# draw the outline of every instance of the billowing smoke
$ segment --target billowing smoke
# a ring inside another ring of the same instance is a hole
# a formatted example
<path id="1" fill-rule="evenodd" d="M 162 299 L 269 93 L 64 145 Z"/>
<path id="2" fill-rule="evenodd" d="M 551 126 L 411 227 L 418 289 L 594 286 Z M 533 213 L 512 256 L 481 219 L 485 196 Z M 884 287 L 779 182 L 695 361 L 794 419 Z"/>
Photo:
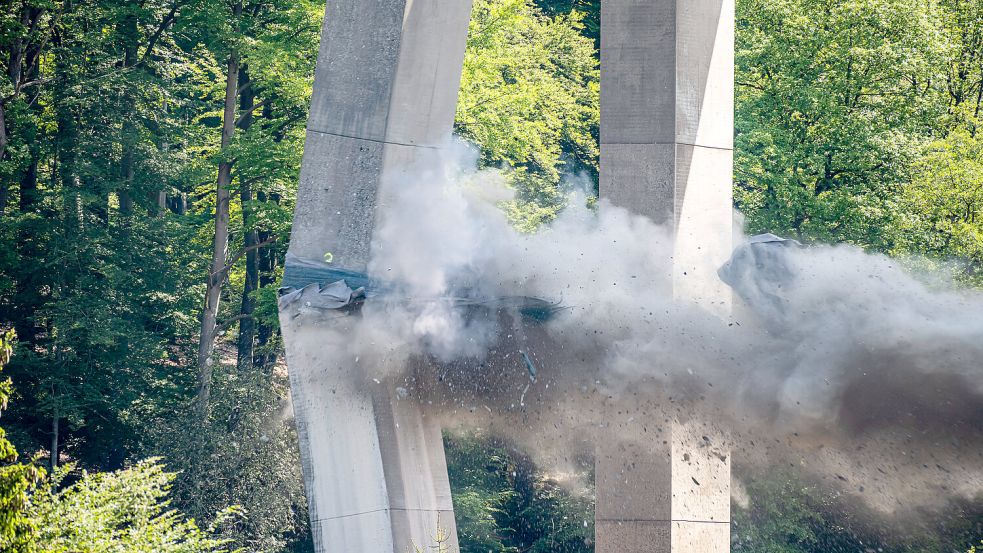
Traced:
<path id="1" fill-rule="evenodd" d="M 369 274 L 389 284 L 389 292 L 365 304 L 350 343 L 354 356 L 375 361 L 359 363 L 371 381 L 395 380 L 401 395 L 420 401 L 452 423 L 490 428 L 521 443 L 558 470 L 582 457 L 594 439 L 655 440 L 669 420 L 696 417 L 715 421 L 732 439 L 735 466 L 783 462 L 806 466 L 884 513 L 955 497 L 974 497 L 983 489 L 983 294 L 954 288 L 938 278 L 912 274 L 894 260 L 847 246 L 800 246 L 777 242 L 749 245 L 724 273 L 735 289 L 735 309 L 725 318 L 702 306 L 674 300 L 671 287 L 672 240 L 669 230 L 601 200 L 591 209 L 582 196 L 572 192 L 568 206 L 550 226 L 530 235 L 512 229 L 499 205 L 511 198 L 500 171 L 476 171 L 474 153 L 458 144 L 437 161 L 386 182 Z M 522 316 L 515 307 L 533 297 L 551 302 L 548 321 Z"/>

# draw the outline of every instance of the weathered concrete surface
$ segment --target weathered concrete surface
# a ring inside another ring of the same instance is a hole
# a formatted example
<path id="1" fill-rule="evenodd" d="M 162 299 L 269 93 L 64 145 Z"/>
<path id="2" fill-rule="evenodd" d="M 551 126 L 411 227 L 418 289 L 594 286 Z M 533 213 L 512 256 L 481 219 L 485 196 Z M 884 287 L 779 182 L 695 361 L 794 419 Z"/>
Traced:
<path id="1" fill-rule="evenodd" d="M 363 272 L 368 262 L 379 202 L 385 201 L 386 188 L 444 144 L 451 133 L 471 6 L 469 0 L 331 0 L 326 8 L 289 253 L 301 258 L 330 261 L 339 268 Z M 439 523 L 450 537 L 448 544 L 455 551 L 457 542 L 440 430 L 411 402 L 399 401 L 389 386 L 370 392 L 364 388 L 361 368 L 345 349 L 348 322 L 328 321 L 297 303 L 280 311 L 316 551 L 401 552 L 431 545 Z"/>
<path id="2" fill-rule="evenodd" d="M 733 74 L 734 0 L 602 0 L 601 43 L 601 145 L 600 194 L 612 202 L 662 223 L 672 225 L 675 231 L 672 277 L 675 297 L 724 316 L 731 311 L 730 291 L 715 272 L 727 260 L 732 246 Z M 672 423 L 670 440 L 643 444 L 601 443 L 596 449 L 596 552 L 640 553 L 645 552 L 701 553 L 729 551 L 730 462 L 728 449 L 712 425 Z"/>
<path id="3" fill-rule="evenodd" d="M 715 270 L 726 261 L 731 250 L 732 233 L 733 64 L 734 0 L 603 0 L 602 5 L 601 54 L 601 156 L 600 189 L 602 196 L 658 222 L 674 223 L 679 237 L 675 246 L 674 289 L 677 297 L 699 302 L 719 313 L 729 312 L 729 291 L 716 277 Z"/>
<path id="4" fill-rule="evenodd" d="M 595 460 L 596 488 L 595 525 L 595 552 L 600 553 L 637 553 L 645 552 L 704 553 L 729 551 L 730 535 L 730 468 L 729 445 L 721 440 L 712 426 L 695 422 L 682 423 L 674 422 L 670 424 L 667 441 L 655 440 L 635 444 L 615 443 L 598 445 Z"/>

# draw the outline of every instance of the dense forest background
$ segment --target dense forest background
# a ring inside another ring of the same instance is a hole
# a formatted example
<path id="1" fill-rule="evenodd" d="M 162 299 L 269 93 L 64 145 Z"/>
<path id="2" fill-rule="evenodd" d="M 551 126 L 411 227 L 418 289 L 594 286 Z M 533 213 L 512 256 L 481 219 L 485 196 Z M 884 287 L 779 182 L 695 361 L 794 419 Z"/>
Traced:
<path id="1" fill-rule="evenodd" d="M 288 239 L 323 6 L 319 0 L 0 0 L 0 317 L 0 328 L 12 328 L 0 343 L 12 389 L 0 439 L 0 546 L 14 551 L 203 551 L 239 547 L 249 551 L 306 551 L 310 542 L 274 301 Z M 983 0 L 738 0 L 735 199 L 749 233 L 768 231 L 806 241 L 846 242 L 897 257 L 915 266 L 944 269 L 967 287 L 983 283 Z M 515 226 L 531 232 L 561 211 L 572 187 L 597 180 L 599 0 L 475 0 L 456 126 L 457 132 L 480 148 L 482 165 L 506 168 L 517 198 L 505 207 Z M 591 551 L 591 500 L 563 491 L 516 448 L 488 436 L 466 435 L 446 439 L 464 552 Z M 900 535 L 843 513 L 835 494 L 784 470 L 753 481 L 750 507 L 735 510 L 734 549 L 759 552 L 882 551 L 965 551 L 983 535 L 983 505 L 956 505 L 943 527 Z"/>

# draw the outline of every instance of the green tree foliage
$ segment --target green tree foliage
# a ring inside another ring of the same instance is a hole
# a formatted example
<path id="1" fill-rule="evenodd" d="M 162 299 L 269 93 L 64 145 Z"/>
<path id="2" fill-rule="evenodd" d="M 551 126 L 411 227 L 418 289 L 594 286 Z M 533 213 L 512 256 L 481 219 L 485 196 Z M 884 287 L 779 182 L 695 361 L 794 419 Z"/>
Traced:
<path id="1" fill-rule="evenodd" d="M 517 192 L 516 201 L 508 207 L 512 219 L 520 228 L 531 230 L 554 217 L 566 200 L 560 181 L 564 175 L 585 172 L 596 179 L 598 162 L 599 102 L 599 68 L 593 41 L 581 34 L 584 16 L 576 11 L 550 18 L 545 15 L 529 0 L 476 0 L 473 9 L 456 118 L 456 132 L 480 146 L 482 165 L 512 167 L 511 180 Z"/>
<path id="2" fill-rule="evenodd" d="M 873 551 L 884 553 L 920 553 L 930 551 L 962 551 L 977 541 L 981 528 L 981 506 L 955 503 L 949 506 L 947 520 L 941 525 L 926 526 L 913 520 L 905 524 L 880 524 L 881 517 L 870 515 L 862 506 L 850 501 L 839 492 L 818 482 L 809 480 L 787 467 L 768 471 L 758 471 L 744 479 L 749 503 L 745 506 L 733 506 L 732 551 L 762 553 L 839 553 Z"/>
<path id="3" fill-rule="evenodd" d="M 895 192 L 904 181 L 918 133 L 930 130 L 929 122 L 942 114 L 932 87 L 931 71 L 944 60 L 945 38 L 936 24 L 939 13 L 932 2 L 910 2 L 906 0 L 746 0 L 739 3 L 737 26 L 737 136 L 735 162 L 737 206 L 745 213 L 750 232 L 769 231 L 805 239 L 848 241 L 871 247 L 885 247 L 884 230 L 890 223 Z"/>
<path id="4" fill-rule="evenodd" d="M 5 430 L 0 427 L 0 549 L 14 549 L 26 547 L 36 527 L 33 520 L 27 515 L 29 493 L 44 475 L 44 470 L 29 464 L 18 463 L 18 454 L 16 448 L 7 440 Z M 14 333 L 9 330 L 0 334 L 0 371 L 7 364 L 13 351 Z M 6 409 L 8 399 L 12 391 L 10 378 L 0 382 L 0 411 Z"/>
<path id="5" fill-rule="evenodd" d="M 174 474 L 168 473 L 153 459 L 116 472 L 91 474 L 84 472 L 72 485 L 57 489 L 68 474 L 71 466 L 56 469 L 52 479 L 45 479 L 45 471 L 33 464 L 18 464 L 16 451 L 0 429 L 0 550 L 24 553 L 110 553 L 149 552 L 197 553 L 225 551 L 226 540 L 214 538 L 215 526 L 230 519 L 235 510 L 227 509 L 217 515 L 213 526 L 203 531 L 191 520 L 187 520 L 177 511 L 168 507 L 167 497 Z M 0 335 L 0 370 L 9 361 L 14 334 L 10 331 Z M 9 379 L 0 385 L 0 408 L 5 408 L 12 386 Z"/>
<path id="6" fill-rule="evenodd" d="M 100 536 L 134 526 L 149 538 L 220 547 L 183 518 L 207 520 L 226 505 L 242 505 L 242 513 L 219 530 L 230 546 L 265 552 L 304 547 L 306 515 L 293 429 L 285 420 L 286 374 L 275 362 L 280 349 L 275 294 L 289 231 L 323 5 L 316 0 L 8 0 L 0 4 L 0 320 L 12 323 L 19 338 L 18 354 L 8 368 L 20 398 L 6 414 L 0 448 L 0 534 L 13 543 L 39 523 L 49 540 L 81 540 L 62 519 L 100 512 L 86 531 Z M 920 254 L 955 263 L 968 282 L 980 283 L 981 103 L 983 99 L 983 0 L 738 0 L 736 198 L 751 231 L 771 231 L 811 240 L 847 241 L 898 255 Z M 516 225 L 528 231 L 553 218 L 566 200 L 566 175 L 598 176 L 599 0 L 475 0 L 456 122 L 457 132 L 480 147 L 483 166 L 508 168 L 517 199 L 505 207 Z M 583 551 L 590 548 L 590 503 L 555 486 L 518 453 L 486 440 L 454 438 L 447 449 L 465 551 Z M 845 526 L 823 502 L 806 495 L 787 509 L 751 508 L 757 543 L 810 551 L 833 542 L 818 536 L 823 527 Z M 46 454 L 51 467 L 67 461 L 94 471 L 61 491 L 47 487 L 28 502 L 41 469 L 18 463 L 7 438 L 24 452 Z M 196 359 L 207 287 L 213 297 L 206 363 Z M 149 462 L 111 473 L 147 456 L 162 456 L 176 477 Z M 204 383 L 210 395 L 195 414 L 191 408 Z M 135 540 L 130 550 L 162 550 Z M 98 508 L 118 504 L 118 515 Z M 133 508 L 149 514 L 133 520 Z"/>
<path id="7" fill-rule="evenodd" d="M 955 258 L 959 264 L 960 274 L 968 281 L 977 285 L 983 284 L 983 140 L 972 130 L 963 127 L 954 129 L 944 138 L 928 143 L 912 165 L 910 180 L 904 184 L 901 205 L 901 215 L 895 223 L 896 240 L 893 253 L 921 253 L 944 259 Z M 979 125 L 974 122 L 973 129 Z"/>
<path id="8" fill-rule="evenodd" d="M 737 4 L 737 133 L 735 157 L 735 198 L 751 232 L 769 231 L 806 240 L 844 241 L 895 255 L 917 254 L 944 261 L 954 261 L 959 273 L 971 282 L 979 282 L 979 148 L 977 136 L 983 97 L 983 1 L 936 0 L 912 2 L 905 0 L 743 0 Z"/>
<path id="9" fill-rule="evenodd" d="M 523 552 L 586 553 L 593 550 L 593 503 L 589 498 L 570 493 L 548 478 L 525 456 L 504 444 L 480 435 L 445 436 L 445 442 L 459 539 L 462 553 L 514 553 Z"/>
<path id="10" fill-rule="evenodd" d="M 226 505 L 236 505 L 242 512 L 233 523 L 222 526 L 222 534 L 236 546 L 252 552 L 303 551 L 309 546 L 307 505 L 304 493 L 296 433 L 288 412 L 286 375 L 238 371 L 231 362 L 216 366 L 211 416 L 213 423 L 202 427 L 194 414 L 163 421 L 159 427 L 148 432 L 148 441 L 158 445 L 155 450 L 168 459 L 168 469 L 178 471 L 173 497 L 184 513 L 197 519 L 205 519 Z"/>
<path id="11" fill-rule="evenodd" d="M 566 14 L 574 11 L 583 12 L 583 24 L 582 33 L 588 37 L 595 41 L 595 45 L 599 48 L 600 38 L 600 20 L 601 4 L 600 0 L 536 0 L 536 5 L 540 7 L 547 15 L 554 16 L 561 14 Z"/>
<path id="12" fill-rule="evenodd" d="M 61 477 L 33 494 L 29 513 L 38 528 L 27 551 L 42 551 L 48 553 L 199 553 L 227 551 L 225 540 L 214 537 L 217 527 L 233 518 L 235 510 L 229 509 L 219 513 L 212 525 L 204 529 L 168 506 L 167 498 L 174 475 L 165 471 L 155 460 L 148 460 L 129 468 L 109 473 L 83 474 L 78 481 L 61 489 L 54 488 Z"/>
<path id="13" fill-rule="evenodd" d="M 832 494 L 825 494 L 816 486 L 811 486 L 786 473 L 779 473 L 752 482 L 747 491 L 751 502 L 747 509 L 736 508 L 732 533 L 732 546 L 735 551 L 749 551 L 757 553 L 793 553 L 845 551 L 864 551 L 865 541 L 843 516 L 829 516 L 833 502 Z M 884 547 L 883 542 L 869 545 Z"/>
<path id="14" fill-rule="evenodd" d="M 0 240 L 0 320 L 12 321 L 20 337 L 20 352 L 8 369 L 22 398 L 6 418 L 11 437 L 25 451 L 47 453 L 51 467 L 70 460 L 90 469 L 115 469 L 138 457 L 164 454 L 171 461 L 202 470 L 183 472 L 175 484 L 175 505 L 203 520 L 226 504 L 248 506 L 246 516 L 222 530 L 242 544 L 275 549 L 302 532 L 303 503 L 291 428 L 266 423 L 279 417 L 286 385 L 273 368 L 278 345 L 275 290 L 289 227 L 323 7 L 315 0 L 236 2 L 192 0 L 113 1 L 105 0 L 14 0 L 0 9 Z M 216 279 L 222 300 L 216 319 L 221 358 L 240 357 L 234 379 L 222 368 L 215 373 L 224 395 L 213 402 L 215 416 L 192 422 L 187 418 L 200 370 L 194 358 L 214 230 L 217 172 L 222 165 L 230 170 L 223 192 L 229 197 L 228 268 Z M 234 101 L 235 137 L 221 148 L 227 62 L 234 51 L 240 63 Z M 228 437 L 248 426 L 250 441 L 266 433 L 270 444 L 251 455 L 236 455 Z M 235 470 L 243 485 L 220 487 L 214 475 Z M 197 478 L 205 478 L 215 492 L 196 494 Z M 195 444 L 187 444 L 189 423 L 203 437 Z M 232 412 L 249 421 L 251 426 L 228 423 Z"/>

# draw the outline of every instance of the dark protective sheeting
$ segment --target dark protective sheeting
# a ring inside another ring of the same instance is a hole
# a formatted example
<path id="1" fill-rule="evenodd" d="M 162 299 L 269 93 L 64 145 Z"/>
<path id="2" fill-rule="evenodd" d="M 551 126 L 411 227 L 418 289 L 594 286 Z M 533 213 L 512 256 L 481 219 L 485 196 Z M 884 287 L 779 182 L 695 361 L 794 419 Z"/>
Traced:
<path id="1" fill-rule="evenodd" d="M 365 273 L 338 268 L 326 262 L 302 258 L 287 252 L 285 263 L 284 274 L 281 287 L 299 290 L 313 283 L 317 283 L 323 286 L 334 282 L 343 281 L 353 289 L 365 289 L 365 296 L 372 296 L 379 288 Z"/>
<path id="2" fill-rule="evenodd" d="M 320 310 L 353 310 L 367 299 L 379 296 L 396 296 L 396 286 L 374 280 L 363 273 L 334 267 L 327 263 L 298 257 L 288 253 L 278 304 L 283 309 L 299 301 L 302 308 Z M 492 311 L 517 313 L 532 321 L 545 322 L 564 309 L 558 302 L 552 302 L 539 298 L 523 296 L 475 297 L 464 290 L 462 294 L 433 298 L 407 298 L 396 300 L 407 304 L 443 302 L 454 308 L 471 313 Z"/>

